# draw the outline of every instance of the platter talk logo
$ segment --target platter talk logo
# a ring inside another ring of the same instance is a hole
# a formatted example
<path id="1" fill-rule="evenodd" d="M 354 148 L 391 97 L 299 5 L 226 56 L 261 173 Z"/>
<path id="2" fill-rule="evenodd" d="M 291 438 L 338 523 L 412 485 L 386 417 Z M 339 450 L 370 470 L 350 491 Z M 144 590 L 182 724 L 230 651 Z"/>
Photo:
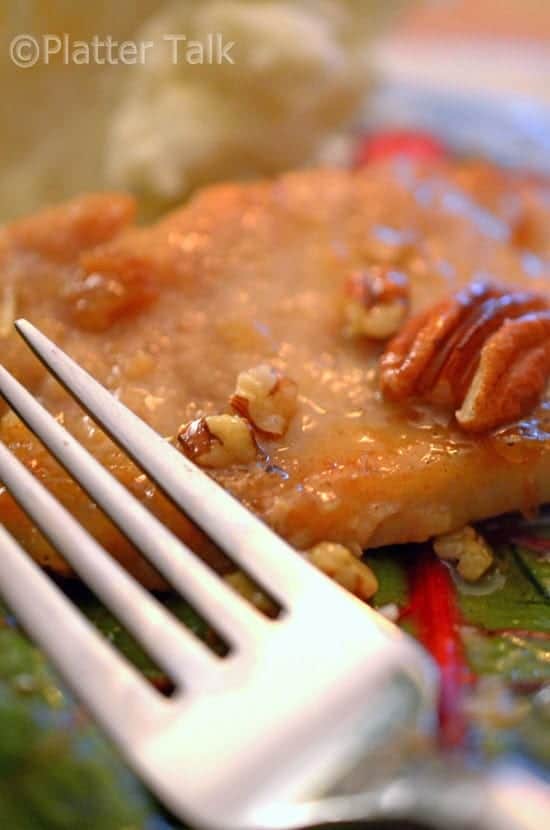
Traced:
<path id="1" fill-rule="evenodd" d="M 27 33 L 20 34 L 14 37 L 9 46 L 9 55 L 12 62 L 21 69 L 31 68 L 39 64 L 61 63 L 65 65 L 136 65 L 145 64 L 154 51 L 162 46 L 172 64 L 207 65 L 235 64 L 232 49 L 236 46 L 235 41 L 226 41 L 221 32 L 208 33 L 203 40 L 190 39 L 184 34 L 164 34 L 160 41 L 146 40 L 137 41 L 129 40 L 119 41 L 109 35 L 102 37 L 95 35 L 89 40 L 74 39 L 68 34 L 45 34 L 38 36 Z"/>

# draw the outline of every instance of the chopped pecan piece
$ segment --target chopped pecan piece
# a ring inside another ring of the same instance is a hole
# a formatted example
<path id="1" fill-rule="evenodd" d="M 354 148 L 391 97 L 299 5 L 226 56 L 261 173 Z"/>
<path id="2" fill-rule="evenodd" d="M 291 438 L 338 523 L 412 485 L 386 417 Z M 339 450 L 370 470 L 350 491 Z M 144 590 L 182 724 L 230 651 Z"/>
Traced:
<path id="1" fill-rule="evenodd" d="M 439 558 L 448 561 L 453 561 L 457 563 L 457 571 L 466 581 L 475 582 L 483 576 L 493 563 L 493 552 L 486 540 L 472 527 L 467 525 L 460 530 L 452 533 L 442 535 L 435 538 L 433 544 L 434 549 Z"/>
<path id="2" fill-rule="evenodd" d="M 344 335 L 351 338 L 363 336 L 373 339 L 384 340 L 396 333 L 406 318 L 409 308 L 409 281 L 405 274 L 385 266 L 373 266 L 367 269 L 352 271 L 345 285 L 346 300 L 344 308 L 345 323 Z"/>
<path id="3" fill-rule="evenodd" d="M 181 427 L 177 437 L 185 454 L 193 461 L 202 466 L 212 468 L 220 468 L 235 464 L 246 464 L 256 460 L 258 449 L 251 427 L 246 420 L 238 416 L 225 414 L 201 417 Z"/>
<path id="4" fill-rule="evenodd" d="M 386 397 L 399 402 L 413 397 L 452 408 L 461 427 L 469 432 L 481 432 L 509 423 L 528 414 L 541 398 L 550 375 L 550 308 L 545 298 L 533 293 L 510 290 L 488 282 L 474 282 L 466 289 L 412 318 L 388 345 L 380 363 L 381 387 Z"/>
<path id="5" fill-rule="evenodd" d="M 272 617 L 276 615 L 277 607 L 273 601 L 247 574 L 242 571 L 234 571 L 224 577 L 224 581 L 245 599 L 265 614 Z"/>
<path id="6" fill-rule="evenodd" d="M 368 600 L 378 591 L 378 582 L 374 573 L 358 556 L 354 555 L 350 549 L 340 544 L 331 542 L 321 542 L 305 552 L 306 558 L 320 570 L 333 579 L 342 586 L 361 599 Z"/>
<path id="7" fill-rule="evenodd" d="M 297 384 L 283 375 L 273 367 L 267 364 L 261 364 L 238 375 L 236 389 L 230 400 L 230 405 L 237 413 L 250 421 L 254 428 L 268 437 L 279 438 L 285 433 L 297 407 Z"/>

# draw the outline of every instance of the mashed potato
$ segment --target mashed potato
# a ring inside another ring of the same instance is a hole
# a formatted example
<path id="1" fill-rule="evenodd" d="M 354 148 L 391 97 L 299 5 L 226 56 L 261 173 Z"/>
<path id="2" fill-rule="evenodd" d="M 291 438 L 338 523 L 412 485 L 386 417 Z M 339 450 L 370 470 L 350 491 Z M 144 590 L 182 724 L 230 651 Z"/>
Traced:
<path id="1" fill-rule="evenodd" d="M 109 174 L 113 183 L 162 200 L 173 200 L 204 181 L 274 171 L 298 165 L 316 156 L 323 142 L 353 116 L 370 81 L 366 44 L 369 3 L 282 1 L 213 0 L 201 3 L 175 2 L 145 25 L 138 35 L 156 43 L 149 60 L 133 72 L 125 95 L 112 122 L 108 147 Z M 221 32 L 226 43 L 235 42 L 230 54 L 233 61 L 209 66 L 192 66 L 186 63 L 183 48 L 178 51 L 178 64 L 173 63 L 173 42 L 164 40 L 164 34 L 185 32 L 189 39 L 205 42 L 209 33 Z"/>
<path id="2" fill-rule="evenodd" d="M 138 193 L 150 213 L 181 198 L 198 185 L 218 179 L 271 173 L 315 160 L 331 137 L 349 123 L 370 84 L 367 43 L 382 21 L 405 0 L 167 0 L 120 0 L 116 3 L 76 4 L 63 0 L 32 0 L 0 12 L 0 116 L 4 130 L 0 183 L 0 220 L 22 213 L 83 190 L 118 186 Z M 95 35 L 154 42 L 144 63 L 130 66 L 64 66 L 59 56 L 29 69 L 17 69 L 8 60 L 10 38 L 23 32 L 59 34 L 66 32 L 73 38 L 91 39 Z M 224 43 L 236 42 L 230 53 L 234 62 L 217 65 L 191 65 L 183 58 L 175 65 L 172 57 L 173 42 L 164 40 L 164 34 L 185 36 L 205 43 L 209 33 L 221 33 Z"/>

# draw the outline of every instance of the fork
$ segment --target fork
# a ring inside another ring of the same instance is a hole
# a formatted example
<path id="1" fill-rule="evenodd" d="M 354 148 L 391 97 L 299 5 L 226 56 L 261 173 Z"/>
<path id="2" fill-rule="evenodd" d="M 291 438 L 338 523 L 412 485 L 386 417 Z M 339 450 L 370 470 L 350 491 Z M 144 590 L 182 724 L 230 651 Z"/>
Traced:
<path id="1" fill-rule="evenodd" d="M 275 599 L 281 611 L 275 619 L 267 618 L 236 593 L 141 504 L 49 414 L 17 380 L 0 365 L 0 394 L 42 443 L 131 542 L 228 644 L 227 654 L 216 654 L 173 616 L 155 597 L 138 584 L 0 442 L 0 481 L 52 545 L 176 684 L 172 697 L 163 697 L 109 644 L 1 525 L 0 530 L 0 591 L 21 623 L 38 643 L 143 781 L 174 814 L 195 826 L 218 830 L 302 826 L 318 821 L 419 813 L 415 792 L 430 802 L 420 784 L 394 790 L 378 784 L 385 749 L 431 727 L 438 680 L 431 659 L 410 637 L 313 568 L 269 528 L 128 409 L 30 323 L 20 319 L 15 328 L 46 367 L 102 428 L 194 523 Z M 362 771 L 360 800 L 342 799 L 354 770 Z"/>

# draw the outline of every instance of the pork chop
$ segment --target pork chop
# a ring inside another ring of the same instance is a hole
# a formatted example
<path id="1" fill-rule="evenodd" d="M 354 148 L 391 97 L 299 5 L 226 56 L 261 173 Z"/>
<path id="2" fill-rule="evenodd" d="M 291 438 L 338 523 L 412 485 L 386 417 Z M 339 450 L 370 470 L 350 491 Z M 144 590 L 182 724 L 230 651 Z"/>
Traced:
<path id="1" fill-rule="evenodd" d="M 180 426 L 203 416 L 229 412 L 238 374 L 265 363 L 296 384 L 296 407 L 284 434 L 258 433 L 258 455 L 246 462 L 208 469 L 211 475 L 300 550 L 326 540 L 358 548 L 422 541 L 470 522 L 514 510 L 529 511 L 550 498 L 550 405 L 545 399 L 522 422 L 481 434 L 467 434 L 446 409 L 422 401 L 388 402 L 379 391 L 379 361 L 385 342 L 346 334 L 342 308 L 344 288 L 352 270 L 389 265 L 408 277 L 412 315 L 480 277 L 550 297 L 550 190 L 546 185 L 479 163 L 422 166 L 398 160 L 371 166 L 364 171 L 318 170 L 291 173 L 273 181 L 219 185 L 197 194 L 190 203 L 149 227 L 135 226 L 133 200 L 122 194 L 87 195 L 11 224 L 0 235 L 0 359 L 133 493 L 192 546 L 220 562 L 216 552 L 121 453 L 40 366 L 12 330 L 14 316 L 28 317 L 157 431 L 176 443 Z M 158 578 L 5 406 L 0 411 L 0 437 L 104 545 L 146 584 L 159 587 Z M 4 489 L 0 489 L 0 520 L 43 565 L 68 574 L 68 568 L 20 512 Z"/>

